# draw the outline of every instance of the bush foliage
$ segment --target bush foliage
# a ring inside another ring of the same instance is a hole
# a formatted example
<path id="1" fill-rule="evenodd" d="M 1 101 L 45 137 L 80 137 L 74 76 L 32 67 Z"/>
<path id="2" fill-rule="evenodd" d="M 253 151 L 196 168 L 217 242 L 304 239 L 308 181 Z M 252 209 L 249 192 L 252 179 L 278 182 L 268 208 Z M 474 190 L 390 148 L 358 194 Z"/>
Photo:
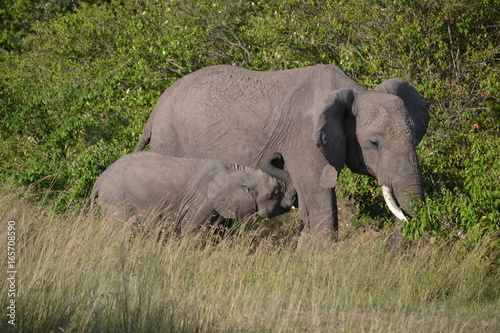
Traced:
<path id="1" fill-rule="evenodd" d="M 30 186 L 42 195 L 56 196 L 63 206 L 86 197 L 99 172 L 93 166 L 98 163 L 106 165 L 134 149 L 146 120 L 160 94 L 177 79 L 202 67 L 219 64 L 230 64 L 263 71 L 300 67 L 320 63 L 334 64 L 369 89 L 388 78 L 399 77 L 410 82 L 425 98 L 431 112 L 431 125 L 418 150 L 427 192 L 425 207 L 420 208 L 420 219 L 408 222 L 405 232 L 413 239 L 427 232 L 437 235 L 473 235 L 476 240 L 488 230 L 498 231 L 500 218 L 500 160 L 497 146 L 500 132 L 500 69 L 499 0 L 428 0 L 408 1 L 370 0 L 361 2 L 305 1 L 290 0 L 276 1 L 135 0 L 127 1 L 52 1 L 31 11 L 27 1 L 9 1 L 18 5 L 0 10 L 4 33 L 0 42 L 0 98 L 1 174 L 24 187 Z M 337 191 L 342 198 L 355 202 L 358 214 L 353 218 L 358 222 L 378 225 L 390 219 L 372 179 L 351 174 L 348 170 L 343 172 Z M 20 17 L 29 12 L 30 22 L 20 21 Z"/>

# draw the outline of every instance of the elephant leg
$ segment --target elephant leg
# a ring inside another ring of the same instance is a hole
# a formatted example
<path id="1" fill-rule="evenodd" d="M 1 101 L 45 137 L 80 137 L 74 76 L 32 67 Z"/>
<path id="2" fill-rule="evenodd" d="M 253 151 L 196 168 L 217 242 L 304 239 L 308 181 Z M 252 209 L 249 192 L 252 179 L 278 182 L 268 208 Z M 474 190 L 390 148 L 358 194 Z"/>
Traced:
<path id="1" fill-rule="evenodd" d="M 310 152 L 315 152 L 314 147 L 305 147 L 297 150 L 304 153 L 301 154 L 283 154 L 285 165 L 289 165 L 289 172 L 298 197 L 298 205 L 300 217 L 302 221 L 303 227 L 300 243 L 313 243 L 314 247 L 318 247 L 331 245 L 332 240 L 336 240 L 338 235 L 338 225 L 337 202 L 334 187 L 328 188 L 321 186 L 321 178 L 325 167 L 329 163 L 321 157 L 318 153 L 307 153 Z M 298 155 L 301 159 L 296 159 Z"/>
<path id="2" fill-rule="evenodd" d="M 403 221 L 395 217 L 396 221 L 395 228 L 393 232 L 386 240 L 386 242 L 392 249 L 397 250 L 403 248 L 404 245 L 406 240 L 405 236 L 402 234 L 401 230 Z"/>
<path id="3" fill-rule="evenodd" d="M 191 233 L 195 232 L 199 232 L 202 226 L 209 224 L 213 214 L 216 212 L 211 205 L 207 203 L 203 204 L 198 207 L 190 207 L 185 213 L 181 215 L 179 220 L 180 232 L 182 236 Z"/>
<path id="4" fill-rule="evenodd" d="M 336 196 L 334 188 L 327 189 L 318 187 L 313 195 L 308 194 L 304 195 L 299 194 L 299 210 L 300 216 L 304 224 L 304 228 L 301 235 L 301 243 L 313 243 L 314 248 L 318 248 L 330 245 L 332 240 L 336 240 L 338 236 L 338 220 Z"/>

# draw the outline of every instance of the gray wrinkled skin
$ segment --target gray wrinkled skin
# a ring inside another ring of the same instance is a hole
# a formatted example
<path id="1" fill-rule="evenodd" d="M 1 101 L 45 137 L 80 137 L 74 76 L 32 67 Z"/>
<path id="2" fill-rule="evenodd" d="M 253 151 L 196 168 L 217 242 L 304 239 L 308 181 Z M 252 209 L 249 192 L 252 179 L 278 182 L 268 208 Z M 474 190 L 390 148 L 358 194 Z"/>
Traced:
<path id="1" fill-rule="evenodd" d="M 196 230 L 216 213 L 225 218 L 240 219 L 255 214 L 265 217 L 273 217 L 291 209 L 296 192 L 283 182 L 260 170 L 233 164 L 225 161 L 174 157 L 150 152 L 134 152 L 119 159 L 104 171 L 94 184 L 91 199 L 93 206 L 97 199 L 104 216 L 112 216 L 124 222 L 138 216 L 142 217 L 153 212 L 161 217 L 177 216 L 177 223 L 183 233 Z"/>
<path id="2" fill-rule="evenodd" d="M 151 151 L 169 155 L 197 158 L 217 158 L 255 168 L 267 153 L 280 152 L 298 195 L 300 215 L 304 225 L 303 238 L 324 241 L 336 237 L 338 225 L 336 198 L 334 188 L 339 173 L 345 165 L 354 172 L 376 177 L 379 184 L 387 186 L 395 196 L 398 204 L 409 215 L 413 214 L 408 203 L 409 193 L 419 199 L 423 193 L 421 174 L 415 148 L 425 134 L 429 118 L 426 106 L 420 94 L 406 82 L 396 79 L 387 80 L 371 91 L 364 89 L 337 67 L 328 64 L 273 72 L 256 72 L 232 66 L 207 67 L 184 77 L 168 88 L 159 99 L 146 125 L 136 150 L 140 152 L 149 142 Z"/>

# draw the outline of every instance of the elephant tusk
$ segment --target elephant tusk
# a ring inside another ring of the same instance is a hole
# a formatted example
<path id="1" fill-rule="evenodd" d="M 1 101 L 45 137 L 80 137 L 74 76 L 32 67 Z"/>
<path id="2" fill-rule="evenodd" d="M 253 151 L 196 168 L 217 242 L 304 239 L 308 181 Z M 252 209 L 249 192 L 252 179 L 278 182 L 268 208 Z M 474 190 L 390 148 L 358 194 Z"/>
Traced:
<path id="1" fill-rule="evenodd" d="M 392 194 L 391 190 L 386 186 L 383 185 L 381 186 L 384 199 L 390 211 L 401 221 L 406 220 L 406 218 L 404 214 L 401 210 L 397 205 Z"/>

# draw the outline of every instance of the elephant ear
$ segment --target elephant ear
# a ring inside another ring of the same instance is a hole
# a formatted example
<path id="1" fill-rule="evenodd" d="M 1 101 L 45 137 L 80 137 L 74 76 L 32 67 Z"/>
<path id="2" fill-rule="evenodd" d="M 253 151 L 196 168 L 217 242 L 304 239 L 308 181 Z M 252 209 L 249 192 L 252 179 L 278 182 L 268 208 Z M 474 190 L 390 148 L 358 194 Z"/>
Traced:
<path id="1" fill-rule="evenodd" d="M 426 132 L 430 117 L 425 103 L 422 97 L 413 86 L 403 80 L 397 79 L 390 79 L 383 82 L 374 89 L 377 92 L 386 93 L 398 96 L 403 100 L 406 108 L 409 112 L 410 122 L 410 126 L 414 135 L 415 141 L 415 146 L 421 141 Z"/>
<path id="2" fill-rule="evenodd" d="M 241 171 L 234 171 L 224 170 L 215 175 L 208 185 L 208 191 L 207 196 L 210 203 L 217 212 L 225 218 L 236 219 L 245 217 L 257 212 L 256 194 L 254 187 L 248 179 L 248 175 Z"/>
<path id="3" fill-rule="evenodd" d="M 354 100 L 354 94 L 352 90 L 348 89 L 339 89 L 328 94 L 320 103 L 313 116 L 313 139 L 316 144 L 329 163 L 324 168 L 320 178 L 320 185 L 328 189 L 336 186 L 338 174 L 344 166 L 346 155 L 346 140 L 344 128 L 344 121 L 347 112 L 351 111 Z"/>

